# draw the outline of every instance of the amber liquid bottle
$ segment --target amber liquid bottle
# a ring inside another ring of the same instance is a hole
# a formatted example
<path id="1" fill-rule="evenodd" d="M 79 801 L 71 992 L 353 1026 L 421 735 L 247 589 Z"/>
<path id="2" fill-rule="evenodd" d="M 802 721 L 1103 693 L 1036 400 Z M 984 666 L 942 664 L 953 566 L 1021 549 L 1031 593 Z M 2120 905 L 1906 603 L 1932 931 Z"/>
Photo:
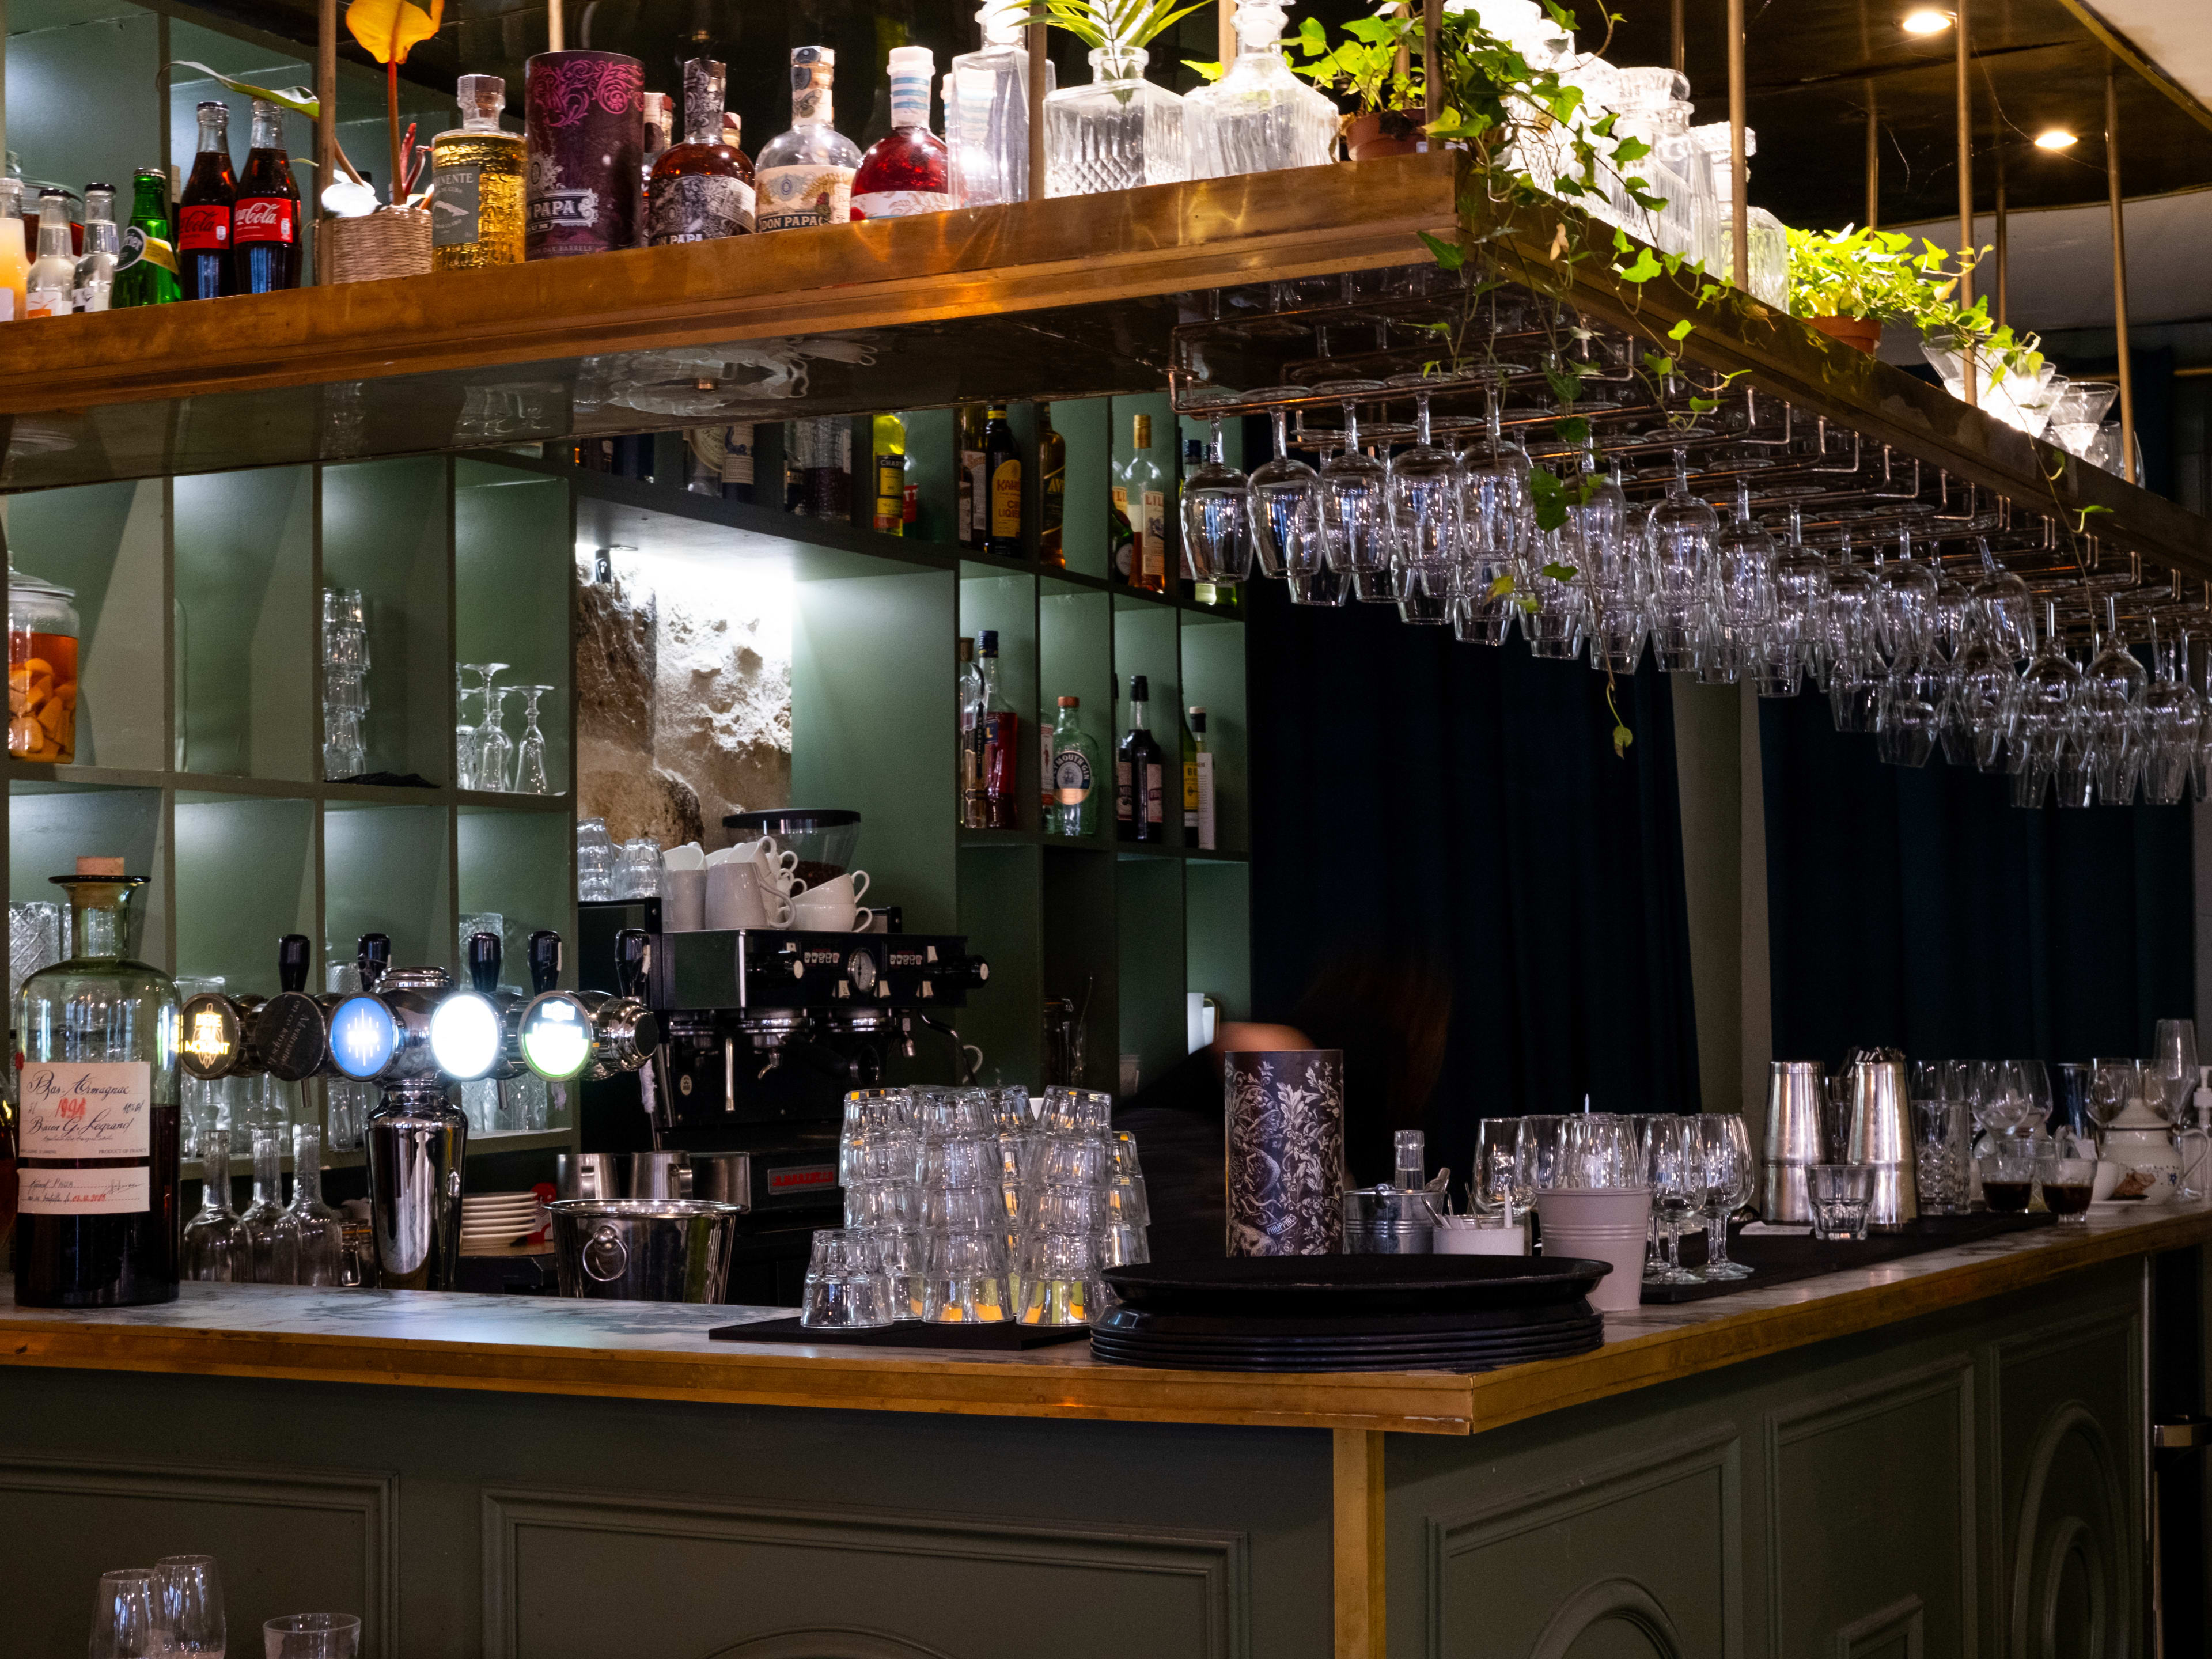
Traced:
<path id="1" fill-rule="evenodd" d="M 1066 568 L 1063 532 L 1066 482 L 1066 441 L 1052 427 L 1049 404 L 1037 404 L 1038 434 L 1038 471 L 1040 480 L 1038 538 L 1038 561 L 1048 567 Z"/>
<path id="2" fill-rule="evenodd" d="M 456 95 L 462 126 L 435 136 L 431 147 L 435 191 L 432 204 L 432 262 L 438 271 L 520 264 L 524 258 L 525 137 L 501 130 L 500 120 L 506 100 L 504 79 L 493 76 L 473 75 L 459 77 Z"/>
<path id="3" fill-rule="evenodd" d="M 648 188 L 647 240 L 650 246 L 715 240 L 752 233 L 755 228 L 755 173 L 750 160 L 725 138 L 725 67 L 720 62 L 695 58 L 684 64 L 684 142 L 667 149 L 653 165 Z"/>
<path id="4" fill-rule="evenodd" d="M 1004 405 L 990 405 L 985 430 L 984 476 L 988 482 L 987 527 L 985 550 L 995 556 L 1017 559 L 1022 556 L 1022 468 L 1018 446 Z"/>

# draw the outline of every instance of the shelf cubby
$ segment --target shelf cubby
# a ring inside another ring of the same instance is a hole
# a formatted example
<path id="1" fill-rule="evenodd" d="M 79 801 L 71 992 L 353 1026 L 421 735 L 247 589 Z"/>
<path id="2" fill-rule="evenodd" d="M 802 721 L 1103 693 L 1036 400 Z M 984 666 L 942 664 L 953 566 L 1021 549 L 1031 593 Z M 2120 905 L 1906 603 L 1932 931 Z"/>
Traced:
<path id="1" fill-rule="evenodd" d="M 319 881 L 315 806 L 312 800 L 179 790 L 173 798 L 175 890 L 175 973 L 180 977 L 220 976 L 227 987 L 264 994 L 276 988 L 276 942 L 285 933 L 315 934 Z"/>
<path id="2" fill-rule="evenodd" d="M 363 730 L 369 771 L 421 777 L 434 787 L 454 782 L 453 464 L 441 458 L 418 458 L 324 467 L 321 485 L 321 588 L 359 589 L 367 606 L 370 665 L 366 678 L 368 709 Z M 319 663 L 320 594 L 314 596 L 317 658 Z M 314 706 L 319 728 L 319 691 Z"/>
<path id="3" fill-rule="evenodd" d="M 458 903 L 453 946 L 459 950 L 459 919 L 489 913 L 501 916 L 502 984 L 512 990 L 526 991 L 530 984 L 526 951 L 531 933 L 550 928 L 570 939 L 575 836 L 567 814 L 519 812 L 501 808 L 463 805 L 456 812 Z M 575 966 L 564 951 L 563 984 L 575 983 Z"/>
<path id="4" fill-rule="evenodd" d="M 11 903 L 48 902 L 60 907 L 65 928 L 68 896 L 51 878 L 73 873 L 78 855 L 121 856 L 129 872 L 149 878 L 131 905 L 131 948 L 140 958 L 166 969 L 173 962 L 169 849 L 161 789 L 11 778 L 9 793 L 9 896 Z"/>
<path id="5" fill-rule="evenodd" d="M 329 961 L 352 961 L 359 936 L 376 931 L 390 937 L 392 964 L 456 966 L 456 912 L 448 874 L 453 821 L 447 809 L 434 805 L 380 805 L 332 799 L 324 806 L 325 890 L 324 947 Z"/>

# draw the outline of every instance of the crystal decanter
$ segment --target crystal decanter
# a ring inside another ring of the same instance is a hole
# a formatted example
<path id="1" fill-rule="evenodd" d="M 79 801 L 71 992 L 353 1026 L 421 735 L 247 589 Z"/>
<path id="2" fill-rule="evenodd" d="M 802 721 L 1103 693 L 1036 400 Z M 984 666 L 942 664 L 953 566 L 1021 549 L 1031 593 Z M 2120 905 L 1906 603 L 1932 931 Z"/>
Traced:
<path id="1" fill-rule="evenodd" d="M 1184 98 L 1190 177 L 1208 178 L 1332 163 L 1340 118 L 1332 101 L 1294 72 L 1283 57 L 1280 41 L 1286 13 L 1271 0 L 1241 0 L 1232 21 L 1238 39 L 1238 54 L 1217 82 L 1194 89 Z"/>
<path id="2" fill-rule="evenodd" d="M 1151 185 L 1179 182 L 1188 177 L 1185 142 L 1183 100 L 1144 76 L 1150 55 L 1141 49 L 1114 46 L 1094 50 L 1088 54 L 1095 78 L 1090 84 L 1054 91 L 1045 100 L 1047 196 L 1055 197 L 1118 191 Z"/>

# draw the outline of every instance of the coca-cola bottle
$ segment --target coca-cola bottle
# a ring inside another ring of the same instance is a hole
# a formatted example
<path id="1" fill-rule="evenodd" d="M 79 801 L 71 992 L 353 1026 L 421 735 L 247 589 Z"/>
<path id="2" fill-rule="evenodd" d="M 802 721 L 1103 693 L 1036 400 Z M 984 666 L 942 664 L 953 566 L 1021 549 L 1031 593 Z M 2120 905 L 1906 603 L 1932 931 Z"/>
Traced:
<path id="1" fill-rule="evenodd" d="M 277 105 L 257 99 L 252 104 L 252 140 L 248 158 L 238 180 L 232 220 L 236 292 L 258 294 L 296 288 L 300 280 L 300 194 L 283 143 L 283 112 Z"/>
<path id="2" fill-rule="evenodd" d="M 178 254 L 181 297 L 187 300 L 210 299 L 235 293 L 233 244 L 233 211 L 237 192 L 228 143 L 228 107 L 212 100 L 198 104 L 198 149 L 179 201 Z"/>

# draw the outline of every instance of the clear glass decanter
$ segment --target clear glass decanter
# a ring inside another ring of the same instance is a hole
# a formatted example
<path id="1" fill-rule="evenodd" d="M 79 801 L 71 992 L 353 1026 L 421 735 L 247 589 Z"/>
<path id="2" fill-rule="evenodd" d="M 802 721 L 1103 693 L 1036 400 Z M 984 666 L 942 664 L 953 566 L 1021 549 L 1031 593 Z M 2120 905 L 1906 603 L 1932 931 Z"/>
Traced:
<path id="1" fill-rule="evenodd" d="M 1190 178 L 1209 178 L 1332 163 L 1334 159 L 1339 117 L 1332 101 L 1294 73 L 1283 57 L 1280 42 L 1286 14 L 1271 0 L 1240 0 L 1232 22 L 1239 41 L 1238 54 L 1217 82 L 1194 88 L 1184 100 Z"/>
<path id="2" fill-rule="evenodd" d="M 242 1224 L 230 1204 L 229 1151 L 226 1136 L 209 1136 L 201 1147 L 203 1205 L 185 1227 L 183 1239 L 183 1277 L 207 1282 L 252 1282 L 251 1253 Z"/>
<path id="3" fill-rule="evenodd" d="M 1054 91 L 1045 100 L 1047 196 L 1056 197 L 1110 191 L 1183 180 L 1188 177 L 1183 100 L 1144 76 L 1149 54 L 1141 49 L 1108 47 L 1088 54 L 1095 78 L 1091 84 Z"/>
<path id="4" fill-rule="evenodd" d="M 251 1279 L 258 1283 L 290 1283 L 295 1265 L 288 1247 L 290 1242 L 280 1236 L 277 1224 L 283 1214 L 280 1140 L 274 1128 L 257 1127 L 252 1132 L 252 1178 L 250 1202 L 240 1217 L 248 1243 L 251 1258 Z"/>
<path id="5" fill-rule="evenodd" d="M 951 191 L 956 204 L 965 207 L 1028 200 L 1030 193 L 1028 169 L 1028 50 L 1024 36 L 1024 9 L 1020 4 L 986 3 L 975 15 L 986 43 L 980 50 L 954 56 L 943 82 L 945 140 L 951 153 Z M 1053 69 L 1047 59 L 1048 94 L 1054 88 Z"/>
<path id="6" fill-rule="evenodd" d="M 1637 66 L 1614 70 L 1616 107 L 1620 116 L 1613 134 L 1616 141 L 1632 137 L 1650 146 L 1650 152 L 1626 165 L 1608 160 L 1608 171 L 1602 175 L 1613 193 L 1611 216 L 1624 228 L 1662 252 L 1694 257 L 1694 215 L 1689 185 L 1676 170 L 1670 155 L 1686 144 L 1686 131 L 1680 145 L 1670 143 L 1676 120 L 1671 110 L 1687 93 L 1687 79 L 1674 70 L 1656 66 Z M 1626 178 L 1641 179 L 1645 196 L 1661 199 L 1664 205 L 1653 210 L 1639 206 L 1627 195 Z"/>
<path id="7" fill-rule="evenodd" d="M 275 1223 L 276 1257 L 289 1259 L 293 1270 L 289 1282 L 303 1285 L 326 1285 L 339 1284 L 343 1220 L 339 1214 L 321 1201 L 319 1189 L 320 1130 L 313 1125 L 294 1125 L 295 1181 L 292 1201 Z"/>
<path id="8" fill-rule="evenodd" d="M 1749 290 L 1756 299 L 1775 309 L 1787 313 L 1789 253 L 1786 227 L 1771 212 L 1753 204 L 1747 211 Z M 1733 281 L 1732 171 L 1729 123 L 1718 122 L 1691 127 L 1690 136 L 1709 157 L 1716 192 L 1717 266 L 1709 265 L 1708 271 L 1720 279 Z M 1746 163 L 1756 154 L 1755 131 L 1745 128 Z"/>

